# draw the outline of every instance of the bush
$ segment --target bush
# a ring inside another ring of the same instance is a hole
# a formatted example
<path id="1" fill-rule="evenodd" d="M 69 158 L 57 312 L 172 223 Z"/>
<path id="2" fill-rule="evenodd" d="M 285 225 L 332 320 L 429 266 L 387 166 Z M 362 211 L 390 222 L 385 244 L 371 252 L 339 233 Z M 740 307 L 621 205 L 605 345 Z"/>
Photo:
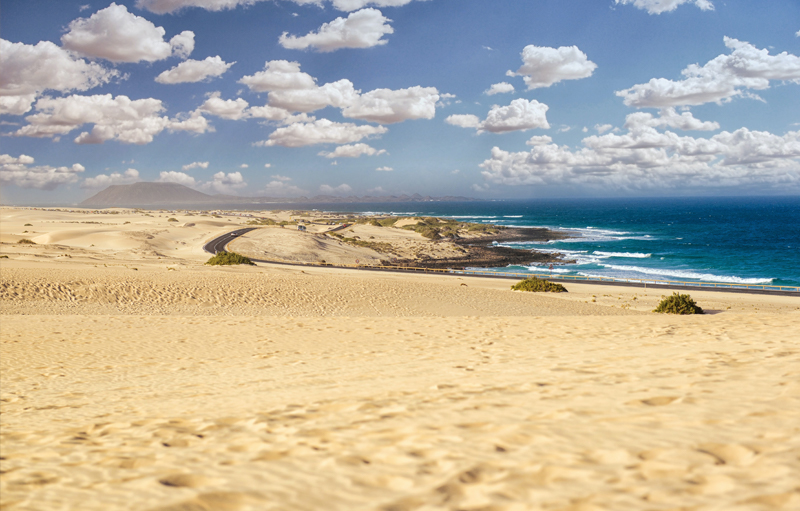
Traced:
<path id="1" fill-rule="evenodd" d="M 32 225 L 31 223 L 28 223 L 24 224 L 24 226 L 32 226 Z"/>
<path id="2" fill-rule="evenodd" d="M 220 251 L 213 257 L 208 260 L 205 264 L 210 265 L 237 265 L 241 264 L 256 265 L 249 258 L 233 252 Z"/>
<path id="3" fill-rule="evenodd" d="M 25 238 L 21 239 L 16 243 L 21 244 L 36 244 L 35 242 L 29 239 Z"/>
<path id="4" fill-rule="evenodd" d="M 169 222 L 178 222 L 178 220 L 176 218 L 172 217 L 167 220 Z"/>
<path id="5" fill-rule="evenodd" d="M 568 292 L 561 284 L 551 282 L 535 277 L 529 277 L 519 282 L 511 287 L 512 290 L 535 292 Z"/>
<path id="6" fill-rule="evenodd" d="M 653 312 L 684 315 L 687 314 L 703 314 L 703 310 L 695 303 L 689 294 L 682 295 L 675 292 L 670 297 L 664 297 L 657 307 Z"/>

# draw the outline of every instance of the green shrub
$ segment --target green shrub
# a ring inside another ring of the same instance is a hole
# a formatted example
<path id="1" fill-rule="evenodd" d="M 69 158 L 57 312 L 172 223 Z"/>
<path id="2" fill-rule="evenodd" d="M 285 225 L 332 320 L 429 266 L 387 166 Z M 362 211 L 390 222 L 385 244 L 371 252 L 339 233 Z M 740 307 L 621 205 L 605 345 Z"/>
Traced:
<path id="1" fill-rule="evenodd" d="M 32 225 L 31 223 L 28 223 L 24 224 L 24 226 L 32 226 Z"/>
<path id="2" fill-rule="evenodd" d="M 178 222 L 178 220 L 176 218 L 172 217 L 167 220 L 169 222 Z"/>
<path id="3" fill-rule="evenodd" d="M 688 294 L 683 295 L 675 292 L 671 296 L 665 297 L 662 300 L 653 312 L 673 314 L 679 314 L 683 315 L 688 314 L 703 314 L 703 311 Z"/>
<path id="4" fill-rule="evenodd" d="M 7 259 L 10 258 L 6 255 L 0 255 L 0 259 Z"/>
<path id="5" fill-rule="evenodd" d="M 256 265 L 249 258 L 233 252 L 220 251 L 213 257 L 208 260 L 205 264 L 210 265 L 237 265 L 241 264 Z"/>
<path id="6" fill-rule="evenodd" d="M 29 239 L 25 238 L 21 239 L 16 243 L 21 244 L 36 244 L 35 242 Z"/>
<path id="7" fill-rule="evenodd" d="M 511 287 L 512 290 L 535 292 L 568 292 L 561 284 L 551 282 L 535 277 L 529 277 L 519 282 Z"/>

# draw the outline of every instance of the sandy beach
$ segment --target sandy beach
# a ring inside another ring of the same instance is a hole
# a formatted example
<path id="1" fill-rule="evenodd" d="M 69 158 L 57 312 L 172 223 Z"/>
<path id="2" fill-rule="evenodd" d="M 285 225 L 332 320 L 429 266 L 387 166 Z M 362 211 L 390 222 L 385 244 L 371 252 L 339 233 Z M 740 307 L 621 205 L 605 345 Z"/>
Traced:
<path id="1" fill-rule="evenodd" d="M 513 293 L 510 280 L 264 264 L 224 268 L 204 266 L 203 243 L 250 222 L 250 217 L 122 210 L 98 213 L 1 208 L 0 217 L 0 281 L 0 448 L 0 508 L 18 510 L 474 510 L 800 510 L 800 297 L 691 290 L 708 315 L 681 317 L 650 313 L 667 290 L 569 283 L 565 294 Z M 236 242 L 245 248 L 291 257 L 304 253 L 345 263 L 351 258 L 366 258 L 370 249 L 332 242 L 330 248 L 312 246 L 295 230 L 275 228 Z M 391 232 L 409 251 L 420 238 L 411 231 Z M 289 211 L 274 214 L 276 221 L 293 219 Z M 361 238 L 377 235 L 362 227 Z"/>

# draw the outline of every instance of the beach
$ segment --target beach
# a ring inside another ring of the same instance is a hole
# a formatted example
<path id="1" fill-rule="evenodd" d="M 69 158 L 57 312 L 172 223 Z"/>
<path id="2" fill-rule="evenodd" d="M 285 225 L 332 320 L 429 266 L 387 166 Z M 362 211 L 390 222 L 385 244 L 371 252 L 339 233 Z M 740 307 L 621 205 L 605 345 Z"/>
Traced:
<path id="1" fill-rule="evenodd" d="M 52 211 L 3 208 L 0 212 L 0 265 L 1 507 L 14 510 L 87 509 L 171 510 L 354 509 L 406 510 L 793 509 L 800 507 L 800 340 L 800 297 L 691 290 L 705 316 L 670 316 L 650 312 L 669 290 L 566 282 L 567 294 L 511 292 L 513 280 L 259 263 L 255 266 L 209 267 L 202 244 L 251 222 L 248 216 L 150 211 Z M 332 262 L 381 261 L 364 247 L 332 240 L 330 248 L 309 245 L 308 238 L 289 226 L 238 239 L 233 245 L 291 262 L 300 254 Z M 399 229 L 389 233 L 411 248 L 422 236 Z M 362 231 L 362 239 L 381 242 L 376 231 Z M 292 220 L 292 212 L 282 212 L 274 220 Z"/>

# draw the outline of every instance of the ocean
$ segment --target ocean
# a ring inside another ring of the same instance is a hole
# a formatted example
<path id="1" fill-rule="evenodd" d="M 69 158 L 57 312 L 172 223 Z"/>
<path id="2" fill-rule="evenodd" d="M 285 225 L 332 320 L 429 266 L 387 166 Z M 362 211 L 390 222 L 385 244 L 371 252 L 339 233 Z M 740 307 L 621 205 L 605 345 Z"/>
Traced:
<path id="1" fill-rule="evenodd" d="M 544 227 L 565 231 L 574 236 L 568 239 L 543 243 L 509 243 L 505 246 L 561 253 L 564 261 L 553 268 L 513 266 L 494 270 L 508 272 L 527 272 L 646 281 L 718 282 L 730 284 L 761 284 L 777 286 L 800 286 L 800 197 L 717 197 L 711 198 L 551 199 L 462 202 L 427 202 L 378 204 L 360 203 L 291 205 L 296 209 L 450 217 L 466 221 L 518 227 Z"/>

